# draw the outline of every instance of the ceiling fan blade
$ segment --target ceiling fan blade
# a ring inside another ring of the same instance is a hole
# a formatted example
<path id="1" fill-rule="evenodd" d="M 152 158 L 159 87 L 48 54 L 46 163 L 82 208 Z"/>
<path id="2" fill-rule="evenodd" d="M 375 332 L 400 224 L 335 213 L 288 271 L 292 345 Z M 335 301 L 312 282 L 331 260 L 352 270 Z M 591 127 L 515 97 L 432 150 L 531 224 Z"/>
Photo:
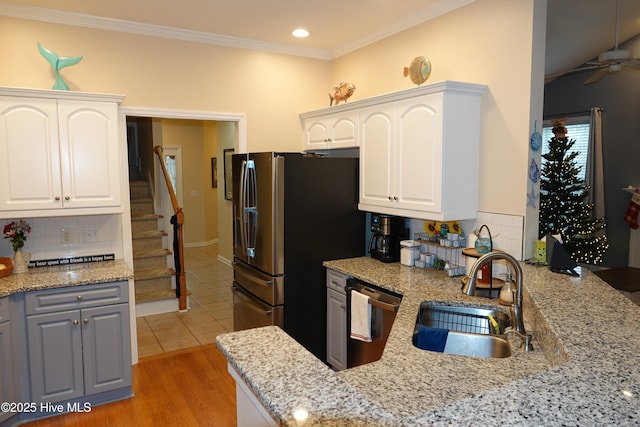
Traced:
<path id="1" fill-rule="evenodd" d="M 592 84 L 597 82 L 607 75 L 609 72 L 608 66 L 607 68 L 603 68 L 598 71 L 594 73 L 588 78 L 584 81 L 584 85 Z"/>
<path id="2" fill-rule="evenodd" d="M 596 65 L 578 68 L 566 71 L 555 73 L 545 76 L 545 83 L 548 83 L 550 81 L 562 76 L 570 74 L 589 70 L 598 69 L 605 67 L 607 67 L 606 63 L 605 65 Z"/>

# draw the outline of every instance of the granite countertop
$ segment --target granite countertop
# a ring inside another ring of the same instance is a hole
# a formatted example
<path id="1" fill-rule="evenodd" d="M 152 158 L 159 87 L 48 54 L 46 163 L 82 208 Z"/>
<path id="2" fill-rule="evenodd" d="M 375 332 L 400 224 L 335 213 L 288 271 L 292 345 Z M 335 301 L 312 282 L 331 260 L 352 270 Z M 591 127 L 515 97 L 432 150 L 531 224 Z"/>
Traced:
<path id="1" fill-rule="evenodd" d="M 111 282 L 125 280 L 133 277 L 133 272 L 122 258 L 112 261 L 94 262 L 61 266 L 30 268 L 27 272 L 0 278 L 0 298 L 17 293 L 45 289 Z"/>
<path id="2" fill-rule="evenodd" d="M 276 326 L 219 335 L 217 344 L 235 369 L 274 418 L 284 425 L 369 425 L 404 426 L 427 425 L 638 425 L 640 421 L 640 330 L 640 308 L 624 297 L 589 271 L 583 270 L 578 278 L 552 273 L 548 268 L 522 264 L 525 290 L 524 314 L 527 331 L 534 333 L 534 352 L 526 353 L 519 349 L 517 338 L 511 339 L 512 356 L 504 359 L 471 358 L 419 350 L 410 344 L 419 304 L 424 300 L 447 301 L 453 304 L 494 304 L 494 300 L 465 296 L 460 291 L 460 277 L 451 278 L 441 271 L 403 266 L 397 263 L 387 264 L 365 257 L 325 262 L 325 266 L 402 294 L 403 299 L 383 355 L 380 361 L 335 373 Z M 305 409 L 309 416 L 305 422 L 297 421 L 292 414 L 299 409 Z"/>

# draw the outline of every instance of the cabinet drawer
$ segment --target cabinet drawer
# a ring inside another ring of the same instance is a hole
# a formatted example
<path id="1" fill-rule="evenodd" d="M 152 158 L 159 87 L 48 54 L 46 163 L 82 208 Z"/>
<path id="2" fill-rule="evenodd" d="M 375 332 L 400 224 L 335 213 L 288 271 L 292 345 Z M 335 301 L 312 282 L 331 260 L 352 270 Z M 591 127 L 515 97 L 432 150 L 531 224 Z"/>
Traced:
<path id="1" fill-rule="evenodd" d="M 0 298 L 0 323 L 4 322 L 9 320 L 9 297 L 3 297 L 5 298 Z"/>
<path id="2" fill-rule="evenodd" d="M 25 295 L 26 311 L 27 315 L 53 312 L 65 310 L 106 305 L 127 302 L 128 300 L 128 281 L 70 287 L 29 292 Z"/>
<path id="3" fill-rule="evenodd" d="M 326 283 L 328 289 L 332 289 L 342 294 L 346 293 L 345 289 L 346 283 L 347 275 L 333 270 L 328 269 L 327 272 L 327 285 Z"/>

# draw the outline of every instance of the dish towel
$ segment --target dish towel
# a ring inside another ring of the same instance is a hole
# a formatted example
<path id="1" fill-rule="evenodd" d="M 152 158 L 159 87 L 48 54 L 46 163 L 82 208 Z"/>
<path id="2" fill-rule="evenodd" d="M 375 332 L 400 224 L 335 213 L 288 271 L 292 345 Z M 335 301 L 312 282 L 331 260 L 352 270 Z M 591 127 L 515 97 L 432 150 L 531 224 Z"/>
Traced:
<path id="1" fill-rule="evenodd" d="M 371 342 L 371 306 L 369 303 L 369 297 L 354 290 L 351 291 L 351 329 L 350 338 L 366 342 Z"/>
<path id="2" fill-rule="evenodd" d="M 448 336 L 448 330 L 444 329 L 428 327 L 424 325 L 420 324 L 418 330 L 417 347 L 424 350 L 428 350 L 438 352 L 443 352 L 445 347 Z"/>

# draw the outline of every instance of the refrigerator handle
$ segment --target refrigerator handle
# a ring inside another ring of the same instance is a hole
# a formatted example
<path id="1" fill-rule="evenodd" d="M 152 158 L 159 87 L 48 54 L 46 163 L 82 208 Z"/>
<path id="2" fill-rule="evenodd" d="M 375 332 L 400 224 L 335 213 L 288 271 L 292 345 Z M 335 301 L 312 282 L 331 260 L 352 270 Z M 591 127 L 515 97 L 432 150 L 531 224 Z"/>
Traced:
<path id="1" fill-rule="evenodd" d="M 240 243 L 242 246 L 242 252 L 246 253 L 246 235 L 245 227 L 246 217 L 245 213 L 246 191 L 246 160 L 243 160 L 241 168 L 240 185 L 240 196 L 238 201 L 239 205 L 240 223 L 239 229 L 240 235 Z"/>
<path id="2" fill-rule="evenodd" d="M 256 183 L 255 164 L 253 160 L 243 161 L 241 181 L 241 212 L 242 218 L 241 237 L 243 248 L 249 258 L 255 258 L 255 251 L 257 216 L 257 208 L 255 204 L 257 200 L 256 189 Z"/>

